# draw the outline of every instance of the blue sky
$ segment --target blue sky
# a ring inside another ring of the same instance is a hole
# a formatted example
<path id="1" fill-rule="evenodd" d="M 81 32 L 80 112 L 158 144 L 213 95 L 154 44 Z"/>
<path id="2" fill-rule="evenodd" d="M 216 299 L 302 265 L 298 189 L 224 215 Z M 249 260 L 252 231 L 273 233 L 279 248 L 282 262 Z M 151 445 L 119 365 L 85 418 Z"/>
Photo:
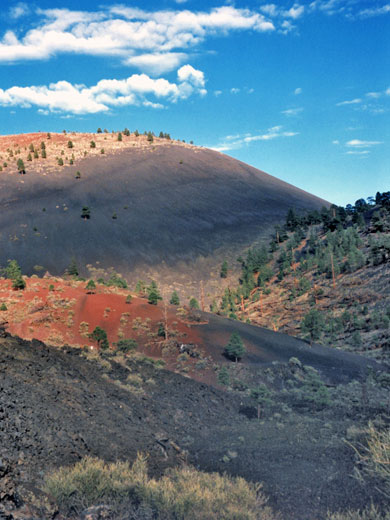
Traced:
<path id="1" fill-rule="evenodd" d="M 169 0 L 99 4 L 92 2 L 45 0 L 25 3 L 2 1 L 0 28 L 0 134 L 39 131 L 94 131 L 99 127 L 117 130 L 124 128 L 170 132 L 171 136 L 219 150 L 337 204 L 345 204 L 390 188 L 390 35 L 390 0 L 322 0 L 226 2 L 222 1 Z"/>

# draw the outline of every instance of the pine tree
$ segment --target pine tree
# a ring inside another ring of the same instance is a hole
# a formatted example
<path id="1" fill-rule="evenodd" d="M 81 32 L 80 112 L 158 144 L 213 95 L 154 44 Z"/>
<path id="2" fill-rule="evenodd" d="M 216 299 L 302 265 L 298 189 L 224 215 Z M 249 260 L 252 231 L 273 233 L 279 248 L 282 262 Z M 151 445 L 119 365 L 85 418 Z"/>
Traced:
<path id="1" fill-rule="evenodd" d="M 220 276 L 221 278 L 225 278 L 227 277 L 228 269 L 228 264 L 226 260 L 224 260 L 221 267 Z"/>
<path id="2" fill-rule="evenodd" d="M 93 279 L 89 280 L 86 286 L 87 294 L 93 294 L 95 289 L 96 289 L 96 285 L 94 281 L 95 280 L 91 280 Z"/>
<path id="3" fill-rule="evenodd" d="M 180 305 L 180 300 L 177 292 L 174 290 L 171 296 L 170 300 L 170 304 L 177 306 Z"/>
<path id="4" fill-rule="evenodd" d="M 189 306 L 191 310 L 199 310 L 199 304 L 196 298 L 194 297 L 192 297 L 189 301 Z"/>
<path id="5" fill-rule="evenodd" d="M 20 157 L 17 162 L 17 166 L 19 173 L 23 174 L 24 172 L 25 174 L 25 166 L 23 161 Z"/>
<path id="6" fill-rule="evenodd" d="M 71 262 L 69 266 L 66 271 L 68 275 L 77 277 L 79 274 L 79 272 L 75 257 L 72 257 Z"/>
<path id="7" fill-rule="evenodd" d="M 246 352 L 245 347 L 240 336 L 237 332 L 232 332 L 229 342 L 225 348 L 224 352 L 226 357 L 233 360 L 237 362 L 241 359 Z"/>
<path id="8" fill-rule="evenodd" d="M 99 347 L 100 348 L 104 350 L 109 348 L 109 344 L 106 331 L 100 327 L 98 326 L 97 325 L 92 333 L 89 334 L 89 338 L 97 342 L 97 343 Z"/>
<path id="9" fill-rule="evenodd" d="M 153 305 L 157 305 L 158 301 L 163 299 L 162 298 L 159 292 L 157 285 L 155 281 L 152 281 L 150 285 L 147 289 L 148 299 L 148 303 Z"/>

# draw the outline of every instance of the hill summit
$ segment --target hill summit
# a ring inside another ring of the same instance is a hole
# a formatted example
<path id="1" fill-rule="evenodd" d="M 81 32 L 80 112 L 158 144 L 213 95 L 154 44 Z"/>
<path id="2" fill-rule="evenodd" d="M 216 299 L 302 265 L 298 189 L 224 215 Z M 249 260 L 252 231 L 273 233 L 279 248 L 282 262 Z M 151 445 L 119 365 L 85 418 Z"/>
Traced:
<path id="1" fill-rule="evenodd" d="M 168 285 L 175 280 L 178 291 L 190 280 L 195 288 L 200 280 L 209 281 L 208 291 L 213 292 L 219 285 L 219 266 L 223 259 L 235 261 L 242 249 L 251 245 L 255 239 L 266 237 L 272 228 L 284 218 L 289 208 L 294 207 L 297 211 L 320 208 L 327 202 L 239 161 L 215 151 L 172 140 L 165 133 L 161 138 L 127 132 L 102 134 L 50 134 L 42 133 L 0 137 L 0 206 L 1 210 L 0 233 L 1 266 L 10 258 L 16 258 L 26 274 L 33 274 L 38 269 L 61 275 L 74 257 L 82 273 L 89 268 L 93 275 L 113 267 L 131 282 L 140 277 L 153 278 Z M 19 175 L 18 170 L 27 172 Z"/>

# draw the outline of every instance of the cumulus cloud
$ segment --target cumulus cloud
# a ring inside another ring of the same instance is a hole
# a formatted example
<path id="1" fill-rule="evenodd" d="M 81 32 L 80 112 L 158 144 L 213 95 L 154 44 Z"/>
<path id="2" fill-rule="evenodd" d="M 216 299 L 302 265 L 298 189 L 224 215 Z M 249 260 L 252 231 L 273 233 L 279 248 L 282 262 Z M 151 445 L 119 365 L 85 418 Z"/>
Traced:
<path id="1" fill-rule="evenodd" d="M 0 61 L 7 62 L 22 60 L 45 59 L 61 53 L 73 53 L 103 56 L 117 56 L 125 63 L 155 73 L 176 68 L 185 58 L 185 51 L 201 43 L 210 35 L 226 35 L 232 31 L 249 31 L 264 32 L 276 30 L 273 23 L 265 18 L 263 14 L 253 10 L 236 8 L 232 6 L 222 6 L 205 11 L 171 10 L 149 12 L 140 9 L 116 6 L 97 12 L 72 11 L 67 9 L 55 9 L 37 10 L 41 22 L 20 36 L 11 31 L 7 31 L 0 40 Z"/>
<path id="2" fill-rule="evenodd" d="M 103 79 L 90 88 L 84 85 L 74 85 L 66 81 L 60 81 L 46 86 L 12 87 L 6 90 L 0 89 L 0 106 L 19 106 L 25 108 L 33 106 L 39 107 L 39 112 L 45 114 L 51 112 L 68 112 L 74 114 L 88 114 L 108 111 L 113 107 L 132 105 L 141 105 L 154 108 L 164 108 L 160 100 L 174 103 L 181 99 L 185 99 L 194 94 L 204 95 L 206 91 L 204 87 L 205 81 L 203 72 L 195 69 L 189 65 L 185 65 L 177 71 L 178 83 L 173 83 L 163 78 L 154 79 L 145 74 L 135 74 L 125 79 Z"/>
<path id="3" fill-rule="evenodd" d="M 174 53 L 176 52 L 160 53 L 147 53 L 127 58 L 124 62 L 127 65 L 131 65 L 149 73 L 149 74 L 158 75 L 172 70 L 176 68 L 188 58 L 187 53 Z"/>
<path id="4" fill-rule="evenodd" d="M 283 12 L 283 15 L 287 17 L 291 18 L 295 20 L 299 18 L 304 14 L 304 10 L 305 10 L 304 6 L 298 4 L 294 4 L 289 10 Z"/>
<path id="5" fill-rule="evenodd" d="M 294 92 L 295 95 L 300 95 L 302 92 L 302 88 L 299 87 L 295 89 Z"/>

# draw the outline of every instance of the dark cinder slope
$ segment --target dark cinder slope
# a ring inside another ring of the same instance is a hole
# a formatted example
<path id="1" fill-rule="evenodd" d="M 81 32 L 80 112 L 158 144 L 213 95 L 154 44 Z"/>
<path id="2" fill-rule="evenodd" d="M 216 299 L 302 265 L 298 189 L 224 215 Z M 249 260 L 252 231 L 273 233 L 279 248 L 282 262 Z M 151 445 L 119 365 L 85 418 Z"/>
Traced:
<path id="1" fill-rule="evenodd" d="M 235 259 L 237 252 L 257 239 L 268 234 L 273 225 L 281 221 L 291 206 L 298 210 L 320 208 L 327 202 L 234 159 L 207 149 L 168 144 L 154 149 L 128 149 L 112 155 L 84 159 L 75 166 L 61 168 L 57 173 L 35 173 L 30 165 L 26 175 L 0 174 L 0 264 L 4 265 L 8 258 L 17 258 L 26 273 L 32 273 L 34 266 L 40 265 L 54 274 L 62 274 L 74 255 L 82 269 L 88 264 L 104 268 L 113 267 L 131 279 L 143 272 L 150 275 L 176 273 L 195 274 L 203 278 L 228 254 Z M 91 209 L 91 220 L 81 219 L 81 209 L 84 205 Z M 75 180 L 75 170 L 81 171 L 81 179 Z"/>
<path id="2" fill-rule="evenodd" d="M 119 365 L 113 360 L 105 363 L 104 368 L 84 358 L 79 350 L 66 348 L 62 350 L 50 348 L 35 340 L 31 342 L 9 337 L 0 330 L 0 355 L 0 461 L 0 518 L 19 519 L 23 517 L 16 514 L 2 516 L 3 507 L 8 510 L 18 494 L 23 499 L 29 500 L 31 488 L 34 492 L 42 486 L 43 475 L 52 468 L 72 464 L 87 455 L 110 460 L 134 460 L 137 451 L 149 454 L 149 467 L 152 475 L 160 475 L 164 468 L 180 464 L 184 459 L 202 470 L 225 472 L 254 481 L 261 481 L 273 507 L 282 513 L 283 520 L 302 520 L 325 519 L 328 511 L 364 508 L 377 493 L 372 486 L 361 486 L 352 476 L 354 464 L 354 451 L 345 441 L 345 432 L 351 421 L 343 410 L 331 409 L 327 412 L 285 413 L 277 406 L 279 420 L 264 416 L 262 421 L 250 420 L 242 411 L 249 404 L 246 398 L 205 385 L 179 375 L 155 368 L 150 364 L 129 360 L 127 366 Z M 129 370 L 142 380 L 142 392 L 126 387 Z M 35 515 L 42 520 L 53 516 Z"/>

